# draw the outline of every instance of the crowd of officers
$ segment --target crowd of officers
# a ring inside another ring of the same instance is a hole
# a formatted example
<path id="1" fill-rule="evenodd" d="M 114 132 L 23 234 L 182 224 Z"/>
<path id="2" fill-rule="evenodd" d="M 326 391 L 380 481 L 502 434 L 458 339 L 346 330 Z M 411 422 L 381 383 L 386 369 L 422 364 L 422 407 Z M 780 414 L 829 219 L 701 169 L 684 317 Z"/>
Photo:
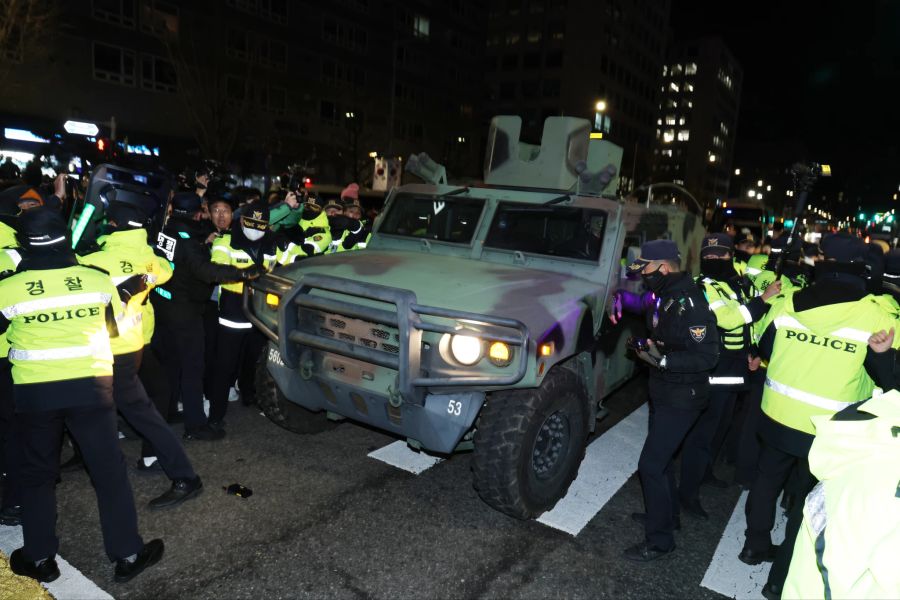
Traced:
<path id="1" fill-rule="evenodd" d="M 66 432 L 76 453 L 66 466 L 88 469 L 96 494 L 106 554 L 115 563 L 114 580 L 124 583 L 161 559 L 164 550 L 162 539 L 145 542 L 138 533 L 135 504 L 120 443 L 120 418 L 144 440 L 137 470 L 162 472 L 172 481 L 169 489 L 149 503 L 151 509 L 171 508 L 198 495 L 204 487 L 182 444 L 168 423 L 184 419 L 184 440 L 210 442 L 224 438 L 227 406 L 236 385 L 244 405 L 255 403 L 254 375 L 265 341 L 242 312 L 243 285 L 275 267 L 312 255 L 365 248 L 372 229 L 359 203 L 359 187 L 353 183 L 342 191 L 341 198 L 321 203 L 298 190 L 264 200 L 261 193 L 248 187 L 210 193 L 209 173 L 199 172 L 191 187 L 158 204 L 159 210 L 169 209 L 163 229 L 154 240 L 149 234 L 158 215 L 127 191 L 112 188 L 104 194 L 108 205 L 96 240 L 86 252 L 74 253 L 71 233 L 62 212 L 65 188 L 60 179 L 51 195 L 25 185 L 12 189 L 19 214 L 0 220 L 0 451 L 3 483 L 0 525 L 22 525 L 24 544 L 9 557 L 13 572 L 47 583 L 58 578 L 55 491 Z"/>
<path id="2" fill-rule="evenodd" d="M 824 236 L 821 245 L 790 243 L 787 232 L 772 240 L 768 255 L 746 230 L 733 237 L 725 233 L 706 234 L 700 249 L 700 277 L 684 272 L 676 243 L 664 239 L 646 242 L 630 271 L 641 276 L 648 291 L 640 300 L 618 291 L 613 311 L 614 320 L 621 318 L 621 307 L 642 307 L 650 337 L 629 340 L 636 357 L 649 364 L 650 419 L 648 436 L 638 462 L 646 510 L 631 516 L 645 525 L 645 540 L 625 550 L 625 558 L 642 563 L 666 556 L 675 550 L 674 531 L 681 529 L 681 512 L 699 520 L 709 518 L 701 503 L 702 487 L 725 488 L 731 484 L 716 477 L 714 467 L 720 457 L 734 465 L 734 482 L 747 491 L 745 543 L 738 559 L 751 566 L 772 562 L 763 592 L 765 598 L 900 597 L 900 580 L 894 564 L 900 545 L 900 399 L 894 363 L 900 325 L 900 252 L 844 232 Z M 787 517 L 785 540 L 778 546 L 771 542 L 780 495 Z M 680 478 L 677 484 L 674 459 L 680 451 Z"/>

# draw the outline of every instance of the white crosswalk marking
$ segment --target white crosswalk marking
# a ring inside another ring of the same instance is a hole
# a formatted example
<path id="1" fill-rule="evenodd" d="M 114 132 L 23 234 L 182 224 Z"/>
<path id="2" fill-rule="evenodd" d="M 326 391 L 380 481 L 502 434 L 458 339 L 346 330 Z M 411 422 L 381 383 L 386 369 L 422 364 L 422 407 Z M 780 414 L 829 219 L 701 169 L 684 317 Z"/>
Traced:
<path id="1" fill-rule="evenodd" d="M 417 475 L 423 472 L 429 468 L 443 461 L 443 459 L 432 456 L 424 452 L 416 451 L 412 449 L 403 441 L 397 441 L 372 452 L 368 456 L 409 472 Z"/>
<path id="2" fill-rule="evenodd" d="M 746 524 L 745 508 L 748 492 L 744 491 L 740 497 L 733 512 L 702 581 L 702 586 L 729 597 L 743 600 L 763 598 L 761 591 L 766 582 L 771 565 L 767 562 L 756 566 L 746 565 L 737 558 L 743 547 Z M 784 538 L 786 519 L 782 511 L 778 508 L 772 543 L 780 544 Z"/>
<path id="3" fill-rule="evenodd" d="M 626 418 L 601 435 L 589 445 L 577 476 L 566 494 L 551 511 L 544 513 L 537 521 L 576 536 L 636 471 L 640 454 L 648 429 L 648 404 L 643 404 Z"/>
<path id="4" fill-rule="evenodd" d="M 59 578 L 53 582 L 46 584 L 42 584 L 56 600 L 113 600 L 113 597 L 104 591 L 61 557 L 57 555 L 56 559 L 61 574 Z M 0 526 L 0 549 L 8 558 L 14 550 L 22 547 L 23 543 L 21 527 Z"/>

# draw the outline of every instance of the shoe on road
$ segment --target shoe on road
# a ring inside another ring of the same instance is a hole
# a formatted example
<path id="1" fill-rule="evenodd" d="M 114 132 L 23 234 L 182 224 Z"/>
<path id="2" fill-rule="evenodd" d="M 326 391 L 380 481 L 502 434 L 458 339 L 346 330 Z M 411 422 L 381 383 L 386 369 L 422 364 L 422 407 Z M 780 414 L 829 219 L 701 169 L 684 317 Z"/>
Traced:
<path id="1" fill-rule="evenodd" d="M 136 470 L 142 474 L 154 474 L 163 472 L 161 465 L 156 456 L 152 457 L 143 457 L 139 458 L 136 464 Z"/>
<path id="2" fill-rule="evenodd" d="M 746 546 L 743 548 L 738 557 L 743 563 L 753 566 L 758 565 L 764 562 L 772 562 L 780 546 L 770 544 L 769 548 L 762 552 L 754 550 Z"/>
<path id="3" fill-rule="evenodd" d="M 158 497 L 149 502 L 149 508 L 154 509 L 171 508 L 199 495 L 202 491 L 203 487 L 201 479 L 198 476 L 193 479 L 181 479 L 173 481 L 171 488 Z"/>
<path id="4" fill-rule="evenodd" d="M 636 562 L 647 562 L 669 556 L 676 550 L 674 544 L 671 549 L 665 550 L 657 547 L 645 541 L 630 547 L 624 551 L 624 557 L 628 560 Z"/>
<path id="5" fill-rule="evenodd" d="M 183 439 L 191 441 L 214 441 L 221 440 L 225 435 L 225 431 L 222 429 L 216 429 L 208 425 L 196 429 L 186 430 L 183 435 Z"/>
<path id="6" fill-rule="evenodd" d="M 157 563 L 162 558 L 164 551 L 164 542 L 160 539 L 155 539 L 143 545 L 142 549 L 133 560 L 123 559 L 117 559 L 114 574 L 114 580 L 119 583 L 123 583 L 129 581 L 141 573 L 147 568 Z"/>
<path id="7" fill-rule="evenodd" d="M 631 515 L 632 520 L 643 525 L 646 523 L 646 513 L 638 512 L 633 512 Z M 673 529 L 676 531 L 681 531 L 681 522 L 679 516 L 674 516 L 674 525 Z"/>
<path id="8" fill-rule="evenodd" d="M 768 600 L 780 600 L 781 596 L 781 586 L 776 585 L 771 583 L 767 583 L 761 590 L 761 594 Z"/>
<path id="9" fill-rule="evenodd" d="M 46 559 L 39 564 L 26 559 L 22 548 L 12 551 L 9 563 L 11 569 L 15 574 L 31 578 L 43 583 L 48 583 L 56 580 L 60 576 L 60 572 L 54 556 Z"/>

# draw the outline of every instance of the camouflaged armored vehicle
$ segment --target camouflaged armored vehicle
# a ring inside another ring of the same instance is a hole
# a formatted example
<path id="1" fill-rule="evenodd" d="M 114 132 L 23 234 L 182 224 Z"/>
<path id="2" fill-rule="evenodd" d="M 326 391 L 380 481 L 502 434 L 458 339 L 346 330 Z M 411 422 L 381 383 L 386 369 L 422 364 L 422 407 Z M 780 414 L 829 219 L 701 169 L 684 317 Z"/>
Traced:
<path id="1" fill-rule="evenodd" d="M 366 251 L 312 257 L 279 269 L 249 285 L 244 305 L 251 319 L 270 339 L 258 395 L 261 408 L 275 422 L 298 433 L 316 431 L 328 417 L 357 420 L 406 439 L 410 446 L 433 453 L 473 450 L 474 484 L 480 496 L 492 507 L 518 518 L 533 518 L 552 507 L 565 493 L 576 473 L 606 396 L 631 376 L 635 364 L 625 356 L 625 342 L 633 322 L 613 326 L 604 315 L 612 293 L 621 286 L 636 291 L 641 282 L 626 280 L 623 262 L 634 257 L 644 239 L 674 238 L 691 266 L 703 232 L 700 218 L 673 205 L 648 206 L 614 197 L 622 149 L 606 141 L 591 139 L 587 120 L 556 117 L 547 119 L 540 147 L 519 142 L 519 117 L 495 117 L 491 124 L 483 187 L 463 187 L 436 183 L 404 185 L 391 191 Z"/>

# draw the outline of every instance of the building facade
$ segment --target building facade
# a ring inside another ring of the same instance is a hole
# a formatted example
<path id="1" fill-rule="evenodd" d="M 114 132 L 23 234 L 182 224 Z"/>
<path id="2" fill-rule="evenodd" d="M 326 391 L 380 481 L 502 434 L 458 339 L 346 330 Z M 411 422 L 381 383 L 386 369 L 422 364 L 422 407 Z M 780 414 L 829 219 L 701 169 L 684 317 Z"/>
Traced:
<path id="1" fill-rule="evenodd" d="M 10 66 L 4 78 L 11 86 L 0 98 L 0 114 L 5 126 L 52 126 L 73 118 L 99 124 L 102 136 L 182 146 L 201 157 L 225 159 L 253 172 L 272 171 L 290 164 L 301 164 L 318 173 L 321 179 L 336 183 L 372 175 L 370 154 L 403 156 L 422 151 L 447 164 L 451 173 L 470 174 L 478 172 L 485 126 L 475 110 L 482 96 L 486 16 L 473 0 L 453 0 L 448 2 L 351 0 L 316 2 L 274 0 L 73 0 L 61 4 L 55 30 L 46 35 L 39 50 L 4 56 Z"/>
<path id="2" fill-rule="evenodd" d="M 486 109 L 488 114 L 518 114 L 523 120 L 522 136 L 533 142 L 539 141 L 544 120 L 549 116 L 564 115 L 594 120 L 600 101 L 606 138 L 623 147 L 622 186 L 626 191 L 650 177 L 659 81 L 664 61 L 671 1 L 633 0 L 492 0 L 489 5 L 486 69 L 489 93 Z"/>
<path id="3" fill-rule="evenodd" d="M 711 207 L 728 196 L 730 176 L 733 172 L 734 150 L 743 75 L 740 66 L 723 42 L 717 38 L 707 38 L 673 44 L 668 53 L 668 60 L 663 68 L 656 126 L 656 142 L 653 177 L 656 182 L 668 181 L 682 185 L 707 207 Z"/>

